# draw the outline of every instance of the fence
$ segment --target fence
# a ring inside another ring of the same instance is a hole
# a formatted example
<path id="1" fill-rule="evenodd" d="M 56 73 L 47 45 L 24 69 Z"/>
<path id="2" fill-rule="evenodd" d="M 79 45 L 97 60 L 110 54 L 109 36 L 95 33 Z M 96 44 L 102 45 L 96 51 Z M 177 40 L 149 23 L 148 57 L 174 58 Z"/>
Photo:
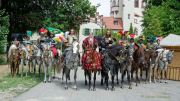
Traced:
<path id="1" fill-rule="evenodd" d="M 169 66 L 167 74 L 167 78 L 170 80 L 173 80 L 180 81 L 180 67 L 173 67 Z"/>

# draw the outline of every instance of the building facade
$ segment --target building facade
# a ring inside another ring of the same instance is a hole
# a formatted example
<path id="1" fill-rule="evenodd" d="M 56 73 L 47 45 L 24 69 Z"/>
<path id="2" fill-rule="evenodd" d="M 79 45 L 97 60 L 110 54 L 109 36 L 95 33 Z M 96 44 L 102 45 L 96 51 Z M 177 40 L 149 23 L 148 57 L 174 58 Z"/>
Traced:
<path id="1" fill-rule="evenodd" d="M 139 35 L 143 34 L 142 33 L 143 26 L 142 28 L 141 24 L 142 25 L 143 16 L 143 12 L 145 7 L 145 1 L 143 0 L 111 0 L 110 3 L 111 10 L 111 14 L 109 14 L 115 18 L 119 18 L 122 19 L 123 25 L 123 31 L 129 31 L 129 29 L 132 22 L 132 25 L 134 29 L 134 34 Z"/>

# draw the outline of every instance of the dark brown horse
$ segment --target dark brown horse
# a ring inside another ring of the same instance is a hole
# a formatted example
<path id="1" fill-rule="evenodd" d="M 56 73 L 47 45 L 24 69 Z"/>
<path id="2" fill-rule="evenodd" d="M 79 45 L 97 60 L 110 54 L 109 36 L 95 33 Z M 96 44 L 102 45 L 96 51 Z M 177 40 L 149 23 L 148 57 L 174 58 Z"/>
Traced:
<path id="1" fill-rule="evenodd" d="M 136 87 L 138 82 L 140 83 L 140 80 L 138 74 L 139 69 L 140 69 L 144 66 L 145 62 L 145 56 L 144 51 L 144 47 L 139 47 L 138 45 L 136 50 L 135 48 L 135 51 L 133 55 L 134 62 L 133 60 L 132 64 L 131 77 L 132 78 L 133 78 L 133 74 L 135 70 L 136 78 Z"/>

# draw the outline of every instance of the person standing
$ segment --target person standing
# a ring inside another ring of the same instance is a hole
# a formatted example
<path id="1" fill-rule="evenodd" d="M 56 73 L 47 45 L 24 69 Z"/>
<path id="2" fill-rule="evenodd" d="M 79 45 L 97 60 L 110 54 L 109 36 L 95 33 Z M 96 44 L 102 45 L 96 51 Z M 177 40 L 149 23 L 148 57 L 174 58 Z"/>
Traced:
<path id="1" fill-rule="evenodd" d="M 74 37 L 76 40 L 77 38 L 76 34 L 74 30 L 75 29 L 71 29 L 69 35 L 67 36 L 67 40 L 69 45 L 72 45 Z"/>

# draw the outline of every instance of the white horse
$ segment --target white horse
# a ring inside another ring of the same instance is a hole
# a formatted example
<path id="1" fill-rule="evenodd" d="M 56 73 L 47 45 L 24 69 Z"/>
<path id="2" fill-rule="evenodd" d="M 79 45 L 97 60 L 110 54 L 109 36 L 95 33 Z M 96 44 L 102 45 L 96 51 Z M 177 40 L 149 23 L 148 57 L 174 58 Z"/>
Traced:
<path id="1" fill-rule="evenodd" d="M 68 89 L 67 80 L 70 79 L 70 71 L 73 70 L 74 70 L 74 84 L 73 88 L 77 90 L 76 80 L 77 78 L 77 72 L 80 61 L 80 56 L 78 51 L 79 43 L 76 41 L 74 41 L 72 45 L 72 46 L 69 47 L 65 49 L 64 56 L 63 54 L 64 58 L 64 64 L 63 73 L 65 73 L 66 80 L 65 87 L 64 85 L 65 89 Z"/>
<path id="2" fill-rule="evenodd" d="M 28 49 L 22 44 L 21 43 L 19 50 L 20 48 L 20 61 L 21 75 L 22 78 L 24 71 L 25 68 L 25 74 L 27 77 L 27 66 L 29 61 L 28 60 L 29 52 L 28 54 Z"/>
<path id="3" fill-rule="evenodd" d="M 162 82 L 160 78 L 161 75 L 162 77 L 161 73 L 162 75 L 164 71 L 164 78 L 165 76 L 164 80 L 165 78 L 165 83 L 167 83 L 167 76 L 168 64 L 170 64 L 172 62 L 173 54 L 174 51 L 172 51 L 165 49 L 158 49 L 157 51 L 158 53 L 158 57 L 157 55 L 156 61 L 155 68 L 157 68 L 158 72 L 157 70 L 157 75 L 158 81 L 159 79 L 161 83 Z M 154 79 L 155 81 L 155 76 Z"/>
<path id="4" fill-rule="evenodd" d="M 42 52 L 42 57 L 44 69 L 44 83 L 46 83 L 47 81 L 47 76 L 48 78 L 48 82 L 52 82 L 51 81 L 52 73 L 51 74 L 52 70 L 52 63 L 53 55 L 50 49 L 50 46 L 46 44 L 42 45 L 44 46 L 43 53 Z"/>
<path id="5" fill-rule="evenodd" d="M 42 60 L 41 55 L 42 57 L 42 51 L 37 45 L 33 44 L 32 58 L 32 64 L 34 71 L 34 78 L 36 78 L 36 65 L 38 65 L 39 77 L 40 78 L 41 67 L 42 65 Z"/>

